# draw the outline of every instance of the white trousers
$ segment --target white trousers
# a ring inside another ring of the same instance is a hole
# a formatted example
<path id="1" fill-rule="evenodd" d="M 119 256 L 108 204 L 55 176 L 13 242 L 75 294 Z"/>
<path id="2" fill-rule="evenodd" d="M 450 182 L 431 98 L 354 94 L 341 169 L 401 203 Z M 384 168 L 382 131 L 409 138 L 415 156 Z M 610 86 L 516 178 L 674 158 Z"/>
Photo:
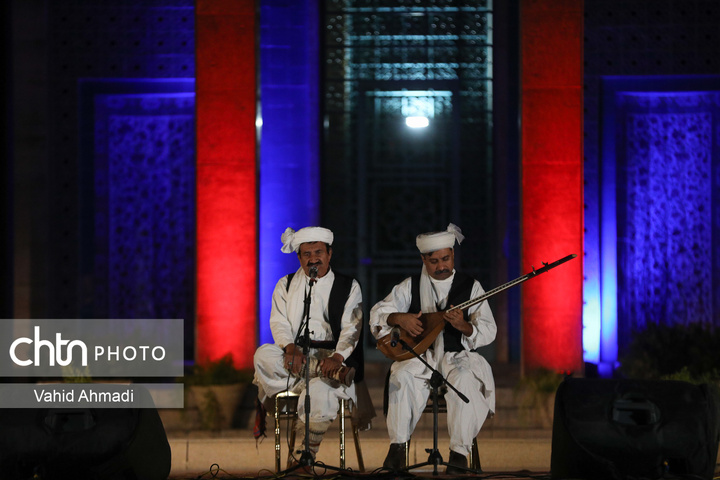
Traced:
<path id="1" fill-rule="evenodd" d="M 484 384 L 466 364 L 447 362 L 448 354 L 446 354 L 438 369 L 448 381 L 469 399 L 469 403 L 464 403 L 450 387 L 445 397 L 447 408 L 447 422 L 450 439 L 450 449 L 465 456 L 469 455 L 471 447 L 491 409 L 491 402 L 483 395 Z M 431 390 L 429 383 L 430 371 L 420 360 L 413 358 L 408 360 L 393 363 L 388 387 L 388 412 L 386 422 L 391 443 L 403 443 L 409 440 L 427 403 Z"/>
<path id="2" fill-rule="evenodd" d="M 254 382 L 258 387 L 260 401 L 262 402 L 278 393 L 289 390 L 300 395 L 298 401 L 298 412 L 300 421 L 305 423 L 305 379 L 293 376 L 284 368 L 283 361 L 284 352 L 276 344 L 264 344 L 257 349 L 254 358 L 255 375 Z M 333 421 L 337 416 L 340 399 L 356 401 L 355 388 L 354 383 L 349 387 L 324 378 L 316 377 L 309 380 L 310 408 L 310 424 Z M 312 349 L 309 355 L 313 355 Z"/>

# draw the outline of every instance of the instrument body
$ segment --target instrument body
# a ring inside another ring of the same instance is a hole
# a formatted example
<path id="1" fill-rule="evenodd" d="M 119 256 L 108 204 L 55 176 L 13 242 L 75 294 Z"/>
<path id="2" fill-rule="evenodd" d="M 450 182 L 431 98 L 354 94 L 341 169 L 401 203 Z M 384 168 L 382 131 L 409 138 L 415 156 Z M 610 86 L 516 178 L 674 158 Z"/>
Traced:
<path id="1" fill-rule="evenodd" d="M 435 340 L 445 327 L 444 312 L 423 313 L 420 317 L 423 327 L 423 333 L 416 337 L 412 337 L 404 330 L 399 328 L 400 338 L 412 349 L 407 351 L 399 340 L 393 348 L 392 344 L 392 334 L 385 335 L 377 340 L 377 348 L 390 359 L 396 361 L 403 361 L 425 352 Z M 576 254 L 570 254 L 550 264 L 543 262 L 543 267 L 537 270 L 534 269 L 526 274 L 489 291 L 480 296 L 448 309 L 450 311 L 458 309 L 464 310 L 480 303 L 490 297 L 548 271 L 576 257 Z"/>
<path id="2" fill-rule="evenodd" d="M 417 337 L 413 337 L 403 329 L 399 329 L 400 335 L 399 339 L 405 342 L 415 352 L 421 353 L 427 350 L 445 326 L 446 322 L 443 317 L 445 312 L 437 312 L 427 313 L 420 316 L 423 328 L 423 333 Z M 414 357 L 411 351 L 407 351 L 400 340 L 394 347 L 392 345 L 392 335 L 386 335 L 377 340 L 377 347 L 381 352 L 389 358 L 395 361 L 402 361 Z"/>

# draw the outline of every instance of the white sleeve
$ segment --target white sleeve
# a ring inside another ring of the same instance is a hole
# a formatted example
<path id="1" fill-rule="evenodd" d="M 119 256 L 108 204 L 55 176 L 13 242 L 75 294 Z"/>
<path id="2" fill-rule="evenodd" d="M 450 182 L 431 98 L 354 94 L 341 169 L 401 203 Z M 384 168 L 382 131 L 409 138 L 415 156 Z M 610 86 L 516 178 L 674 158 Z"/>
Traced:
<path id="1" fill-rule="evenodd" d="M 462 344 L 466 349 L 473 350 L 491 343 L 496 339 L 497 327 L 492 312 L 486 299 L 479 304 L 472 307 L 468 310 L 469 320 L 474 330 L 470 336 L 462 336 Z M 485 293 L 480 283 L 475 280 L 472 291 L 471 299 L 479 297 Z"/>
<path id="2" fill-rule="evenodd" d="M 371 332 L 376 339 L 391 333 L 392 327 L 388 325 L 387 320 L 390 314 L 398 312 L 406 313 L 410 307 L 411 297 L 411 284 L 412 280 L 409 276 L 399 284 L 395 286 L 387 297 L 375 304 L 371 310 L 369 323 Z"/>
<path id="3" fill-rule="evenodd" d="M 351 290 L 343 311 L 341 322 L 341 330 L 335 350 L 335 353 L 342 355 L 343 359 L 347 359 L 356 347 L 361 335 L 362 321 L 363 314 L 362 311 L 362 294 L 360 286 L 358 282 L 353 279 Z"/>
<path id="4" fill-rule="evenodd" d="M 287 317 L 287 276 L 284 276 L 277 282 L 273 292 L 270 319 L 270 327 L 275 344 L 282 348 L 289 344 L 293 343 L 295 338 L 295 332 L 292 324 Z"/>

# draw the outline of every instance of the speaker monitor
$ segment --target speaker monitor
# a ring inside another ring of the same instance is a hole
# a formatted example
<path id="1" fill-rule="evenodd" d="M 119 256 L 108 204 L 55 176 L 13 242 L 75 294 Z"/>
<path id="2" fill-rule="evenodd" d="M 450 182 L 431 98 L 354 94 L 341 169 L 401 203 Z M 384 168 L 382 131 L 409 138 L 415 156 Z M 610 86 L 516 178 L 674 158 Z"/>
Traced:
<path id="1" fill-rule="evenodd" d="M 169 476 L 171 464 L 171 451 L 162 422 L 155 408 L 106 408 L 90 409 L 86 408 L 58 409 L 45 408 L 41 409 L 0 409 L 0 478 L 19 479 L 39 478 L 45 480 L 95 479 L 110 480 L 165 480 Z M 136 394 L 149 394 L 145 389 L 136 389 Z"/>
<path id="2" fill-rule="evenodd" d="M 712 480 L 718 452 L 718 411 L 715 397 L 706 385 L 695 385 L 678 381 L 651 381 L 566 378 L 557 390 L 552 435 L 551 473 L 552 479 L 579 479 L 598 480 L 640 478 L 655 479 L 671 475 Z"/>

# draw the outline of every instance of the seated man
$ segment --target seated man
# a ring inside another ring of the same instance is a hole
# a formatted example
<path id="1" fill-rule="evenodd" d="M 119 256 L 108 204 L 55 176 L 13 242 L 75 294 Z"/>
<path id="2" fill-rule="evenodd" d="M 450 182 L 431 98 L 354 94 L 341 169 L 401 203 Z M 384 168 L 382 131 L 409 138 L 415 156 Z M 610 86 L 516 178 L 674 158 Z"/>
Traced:
<path id="1" fill-rule="evenodd" d="M 286 253 L 296 252 L 301 267 L 295 272 L 279 279 L 273 292 L 270 323 L 274 344 L 265 344 L 259 347 L 254 356 L 255 376 L 254 383 L 258 386 L 260 402 L 286 390 L 290 390 L 300 394 L 297 410 L 299 418 L 297 425 L 298 438 L 305 439 L 305 421 L 309 422 L 308 448 L 314 459 L 324 435 L 330 424 L 337 416 L 339 399 L 356 401 L 355 385 L 352 377 L 356 369 L 362 369 L 361 331 L 362 327 L 362 296 L 360 286 L 356 280 L 333 271 L 330 267 L 332 252 L 333 232 L 321 227 L 306 227 L 296 232 L 288 227 L 281 238 L 283 244 L 282 251 Z M 309 317 L 310 349 L 307 359 L 303 353 L 302 343 L 305 303 L 309 291 L 310 295 Z M 311 402 L 310 419 L 305 418 L 305 368 L 310 368 L 309 392 Z"/>
<path id="2" fill-rule="evenodd" d="M 448 474 L 461 474 L 466 472 L 458 467 L 467 468 L 467 455 L 488 414 L 494 412 L 495 402 L 494 381 L 490 365 L 475 349 L 490 343 L 495 339 L 497 328 L 490 308 L 485 300 L 466 311 L 456 310 L 444 314 L 447 323 L 430 348 L 422 354 L 425 360 L 471 401 L 465 404 L 451 388 L 445 395 L 450 443 Z M 478 281 L 454 269 L 454 243 L 464 239 L 459 228 L 451 223 L 446 231 L 421 234 L 415 239 L 423 264 L 421 274 L 407 278 L 393 288 L 388 296 L 373 307 L 370 313 L 370 326 L 372 334 L 378 339 L 392 333 L 393 328 L 400 328 L 413 337 L 423 336 L 421 314 L 445 310 L 482 295 L 484 290 Z M 405 442 L 409 440 L 426 405 L 431 390 L 428 382 L 432 372 L 417 358 L 392 363 L 389 382 L 387 424 L 391 445 L 384 463 L 385 468 L 398 471 L 405 466 Z"/>

